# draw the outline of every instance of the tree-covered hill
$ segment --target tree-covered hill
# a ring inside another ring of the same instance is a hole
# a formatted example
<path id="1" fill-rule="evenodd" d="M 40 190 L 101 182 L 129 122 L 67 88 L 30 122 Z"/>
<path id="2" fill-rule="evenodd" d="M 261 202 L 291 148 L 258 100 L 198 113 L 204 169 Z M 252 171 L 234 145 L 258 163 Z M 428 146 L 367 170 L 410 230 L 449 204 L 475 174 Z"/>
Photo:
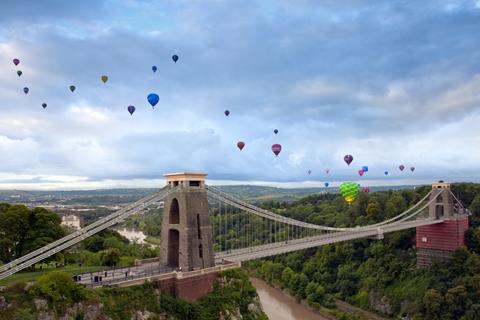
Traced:
<path id="1" fill-rule="evenodd" d="M 436 264 L 429 268 L 421 269 L 416 268 L 415 229 L 385 235 L 385 240 L 364 239 L 315 248 L 248 263 L 253 273 L 278 286 L 285 288 L 300 299 L 305 299 L 313 306 L 333 307 L 335 299 L 342 299 L 366 309 L 372 309 L 393 316 L 405 317 L 404 319 L 459 319 L 468 320 L 479 319 L 480 309 L 480 184 L 454 184 L 451 189 L 456 195 L 471 211 L 470 228 L 467 234 L 467 245 L 457 250 L 450 261 Z M 291 203 L 269 202 L 264 205 L 270 209 L 297 219 L 325 225 L 338 226 L 351 226 L 380 221 L 396 215 L 415 203 L 428 192 L 428 187 L 411 190 L 390 191 L 362 194 L 353 206 L 345 205 L 338 195 L 313 195 Z"/>

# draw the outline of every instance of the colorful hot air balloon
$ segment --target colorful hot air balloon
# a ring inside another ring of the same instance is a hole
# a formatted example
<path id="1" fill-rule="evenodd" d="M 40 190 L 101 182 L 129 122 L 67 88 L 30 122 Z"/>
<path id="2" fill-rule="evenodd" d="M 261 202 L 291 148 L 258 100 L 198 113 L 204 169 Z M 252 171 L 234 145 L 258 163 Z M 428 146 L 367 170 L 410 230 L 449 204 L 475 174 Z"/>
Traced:
<path id="1" fill-rule="evenodd" d="M 179 58 L 178 55 L 174 55 L 173 54 L 172 59 L 175 63 L 177 62 Z"/>
<path id="2" fill-rule="evenodd" d="M 406 168 L 405 167 L 404 165 L 400 165 L 399 167 L 400 171 L 402 171 Z"/>
<path id="3" fill-rule="evenodd" d="M 274 129 L 274 133 L 277 134 L 278 134 L 278 129 Z"/>
<path id="4" fill-rule="evenodd" d="M 14 61 L 13 62 L 16 67 L 20 62 L 20 60 L 16 58 L 12 60 Z"/>
<path id="5" fill-rule="evenodd" d="M 154 73 L 157 71 L 157 67 L 154 65 L 153 64 L 152 68 L 151 68 Z"/>
<path id="6" fill-rule="evenodd" d="M 362 169 L 359 169 L 358 172 L 359 176 L 363 176 L 364 172 Z"/>
<path id="7" fill-rule="evenodd" d="M 368 172 L 368 166 L 363 166 L 362 168 L 363 172 Z"/>
<path id="8" fill-rule="evenodd" d="M 278 157 L 278 155 L 281 151 L 282 150 L 282 146 L 279 144 L 273 144 L 271 148 L 272 152 Z"/>
<path id="9" fill-rule="evenodd" d="M 20 70 L 19 71 L 18 69 L 17 74 L 19 77 L 22 75 L 22 71 Z"/>
<path id="10" fill-rule="evenodd" d="M 228 117 L 230 113 L 230 111 L 229 110 L 225 110 L 224 112 L 225 116 L 227 116 Z"/>
<path id="11" fill-rule="evenodd" d="M 134 115 L 132 114 L 134 113 L 136 108 L 133 106 L 131 105 L 127 107 L 128 113 L 129 111 L 130 115 Z"/>
<path id="12" fill-rule="evenodd" d="M 106 83 L 108 80 L 108 76 L 104 75 L 103 76 L 102 74 L 101 79 L 103 82 L 104 83 Z"/>
<path id="13" fill-rule="evenodd" d="M 325 187 L 328 187 L 330 185 L 328 184 L 330 183 L 326 182 L 324 183 Z"/>
<path id="14" fill-rule="evenodd" d="M 42 103 L 42 107 L 45 109 L 47 107 L 47 103 Z"/>
<path id="15" fill-rule="evenodd" d="M 344 161 L 348 164 L 346 165 L 350 165 L 351 164 L 353 160 L 353 156 L 348 154 L 344 156 Z"/>
<path id="16" fill-rule="evenodd" d="M 28 94 L 29 90 L 29 88 L 28 87 L 24 87 L 23 90 L 25 94 Z"/>
<path id="17" fill-rule="evenodd" d="M 328 169 L 325 170 L 327 174 L 330 172 L 330 169 L 326 168 Z"/>
<path id="18" fill-rule="evenodd" d="M 150 93 L 147 97 L 148 102 L 151 104 L 152 108 L 159 102 L 159 97 L 158 95 L 154 93 Z"/>
<path id="19" fill-rule="evenodd" d="M 387 174 L 390 172 L 386 171 L 384 173 L 385 175 L 389 175 Z"/>
<path id="20" fill-rule="evenodd" d="M 73 92 L 74 92 L 76 88 L 74 85 L 70 85 L 72 86 L 69 86 L 70 91 Z"/>
<path id="21" fill-rule="evenodd" d="M 415 167 L 411 166 L 413 167 L 410 167 L 411 172 L 414 172 L 415 171 Z"/>
<path id="22" fill-rule="evenodd" d="M 245 145 L 246 144 L 242 141 L 240 141 L 237 143 L 237 147 L 241 150 L 239 151 L 243 150 L 243 149 Z"/>
<path id="23" fill-rule="evenodd" d="M 358 184 L 353 182 L 343 182 L 339 187 L 340 192 L 345 200 L 346 201 L 350 204 L 356 200 L 358 196 L 359 192 L 359 188 L 360 188 Z"/>

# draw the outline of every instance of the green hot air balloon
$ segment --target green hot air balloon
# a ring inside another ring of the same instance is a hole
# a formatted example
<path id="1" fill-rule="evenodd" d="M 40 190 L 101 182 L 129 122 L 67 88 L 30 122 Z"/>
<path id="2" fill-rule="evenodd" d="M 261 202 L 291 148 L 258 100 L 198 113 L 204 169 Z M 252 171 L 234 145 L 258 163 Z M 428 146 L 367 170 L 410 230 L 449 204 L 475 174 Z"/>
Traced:
<path id="1" fill-rule="evenodd" d="M 356 200 L 358 196 L 360 187 L 358 183 L 352 182 L 343 182 L 339 187 L 340 192 L 345 200 L 346 201 L 350 204 Z"/>

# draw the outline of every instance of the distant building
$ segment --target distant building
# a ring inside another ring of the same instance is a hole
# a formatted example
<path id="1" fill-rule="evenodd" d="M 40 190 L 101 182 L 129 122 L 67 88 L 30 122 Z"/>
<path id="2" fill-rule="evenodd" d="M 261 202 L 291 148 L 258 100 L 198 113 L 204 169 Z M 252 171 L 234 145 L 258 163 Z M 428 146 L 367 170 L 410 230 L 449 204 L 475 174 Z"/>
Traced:
<path id="1" fill-rule="evenodd" d="M 82 220 L 81 218 L 75 215 L 67 214 L 63 216 L 62 219 L 61 225 L 62 225 L 73 228 L 77 230 L 81 228 Z"/>

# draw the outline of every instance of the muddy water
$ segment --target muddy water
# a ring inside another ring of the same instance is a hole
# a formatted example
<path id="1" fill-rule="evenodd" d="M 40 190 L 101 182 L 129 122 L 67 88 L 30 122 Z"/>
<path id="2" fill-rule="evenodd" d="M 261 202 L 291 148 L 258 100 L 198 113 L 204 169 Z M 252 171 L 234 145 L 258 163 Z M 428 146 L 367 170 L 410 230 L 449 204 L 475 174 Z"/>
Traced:
<path id="1" fill-rule="evenodd" d="M 310 310 L 306 307 L 296 302 L 294 298 L 278 289 L 272 287 L 262 280 L 251 278 L 250 280 L 257 290 L 264 311 L 271 320 L 328 320 L 328 319 Z"/>

